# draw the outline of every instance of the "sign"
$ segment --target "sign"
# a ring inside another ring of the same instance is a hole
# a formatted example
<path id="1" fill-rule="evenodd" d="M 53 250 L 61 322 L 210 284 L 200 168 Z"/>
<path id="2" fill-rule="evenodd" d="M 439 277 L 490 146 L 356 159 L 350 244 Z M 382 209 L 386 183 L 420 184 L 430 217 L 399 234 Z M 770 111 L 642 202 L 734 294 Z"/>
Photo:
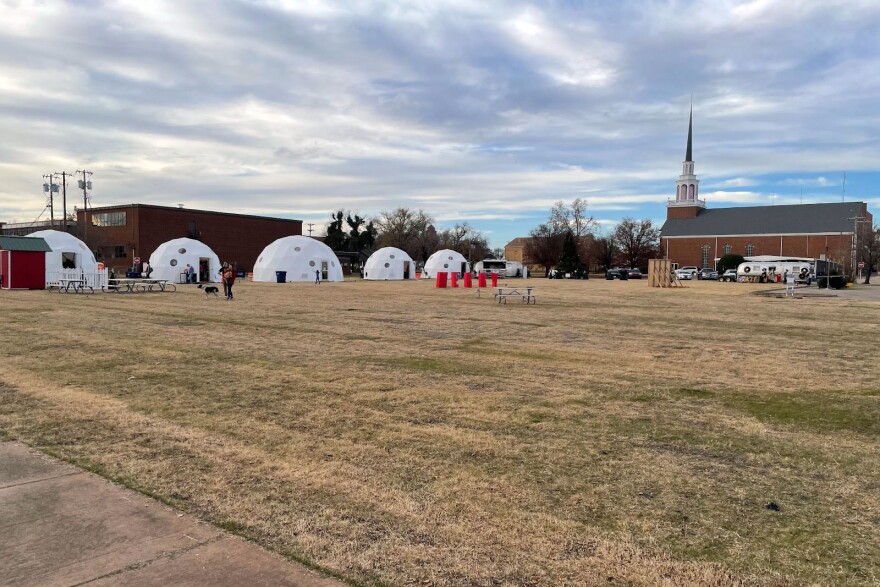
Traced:
<path id="1" fill-rule="evenodd" d="M 139 264 L 141 261 L 140 257 L 134 257 L 134 259 L 133 261 L 135 265 Z"/>
<path id="2" fill-rule="evenodd" d="M 861 269 L 865 267 L 865 262 L 861 261 L 859 262 L 858 263 L 858 268 Z"/>

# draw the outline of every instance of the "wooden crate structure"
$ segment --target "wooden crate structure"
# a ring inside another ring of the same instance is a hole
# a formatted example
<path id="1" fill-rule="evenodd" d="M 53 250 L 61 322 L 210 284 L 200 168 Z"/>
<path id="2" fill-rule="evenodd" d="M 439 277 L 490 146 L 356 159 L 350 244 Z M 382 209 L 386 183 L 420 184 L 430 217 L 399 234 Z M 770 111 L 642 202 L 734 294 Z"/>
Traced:
<path id="1" fill-rule="evenodd" d="M 648 279 L 651 287 L 683 287 L 683 284 L 678 279 L 672 269 L 672 264 L 670 260 L 666 259 L 650 259 L 648 267 Z"/>

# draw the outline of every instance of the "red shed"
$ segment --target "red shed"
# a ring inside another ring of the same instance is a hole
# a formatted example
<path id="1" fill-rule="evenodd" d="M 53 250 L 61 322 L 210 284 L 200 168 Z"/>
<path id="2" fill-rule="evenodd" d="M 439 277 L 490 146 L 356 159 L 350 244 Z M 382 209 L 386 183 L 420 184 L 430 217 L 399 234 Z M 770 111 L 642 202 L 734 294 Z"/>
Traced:
<path id="1" fill-rule="evenodd" d="M 47 252 L 52 252 L 50 248 L 43 238 L 8 236 L 0 236 L 0 288 L 7 289 L 45 289 L 46 281 L 45 265 Z"/>

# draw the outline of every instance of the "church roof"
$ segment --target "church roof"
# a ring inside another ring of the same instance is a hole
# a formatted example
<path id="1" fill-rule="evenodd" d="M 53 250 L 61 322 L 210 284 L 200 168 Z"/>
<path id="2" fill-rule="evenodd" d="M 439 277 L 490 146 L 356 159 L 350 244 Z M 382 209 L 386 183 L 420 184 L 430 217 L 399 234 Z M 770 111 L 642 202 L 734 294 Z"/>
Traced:
<path id="1" fill-rule="evenodd" d="M 863 215 L 866 209 L 865 202 L 833 203 L 740 207 L 713 209 L 702 209 L 695 218 L 667 219 L 660 231 L 662 237 L 730 235 L 787 234 L 852 233 L 855 225 L 854 218 Z"/>

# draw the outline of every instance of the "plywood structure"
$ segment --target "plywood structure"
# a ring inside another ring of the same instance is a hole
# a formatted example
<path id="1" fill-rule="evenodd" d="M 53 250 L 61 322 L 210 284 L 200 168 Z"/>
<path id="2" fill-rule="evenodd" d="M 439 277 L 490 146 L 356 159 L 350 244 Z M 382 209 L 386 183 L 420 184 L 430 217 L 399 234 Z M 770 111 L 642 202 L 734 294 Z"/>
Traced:
<path id="1" fill-rule="evenodd" d="M 672 269 L 672 262 L 668 259 L 650 259 L 648 267 L 648 276 L 650 287 L 683 287 L 683 284 L 678 279 Z"/>

